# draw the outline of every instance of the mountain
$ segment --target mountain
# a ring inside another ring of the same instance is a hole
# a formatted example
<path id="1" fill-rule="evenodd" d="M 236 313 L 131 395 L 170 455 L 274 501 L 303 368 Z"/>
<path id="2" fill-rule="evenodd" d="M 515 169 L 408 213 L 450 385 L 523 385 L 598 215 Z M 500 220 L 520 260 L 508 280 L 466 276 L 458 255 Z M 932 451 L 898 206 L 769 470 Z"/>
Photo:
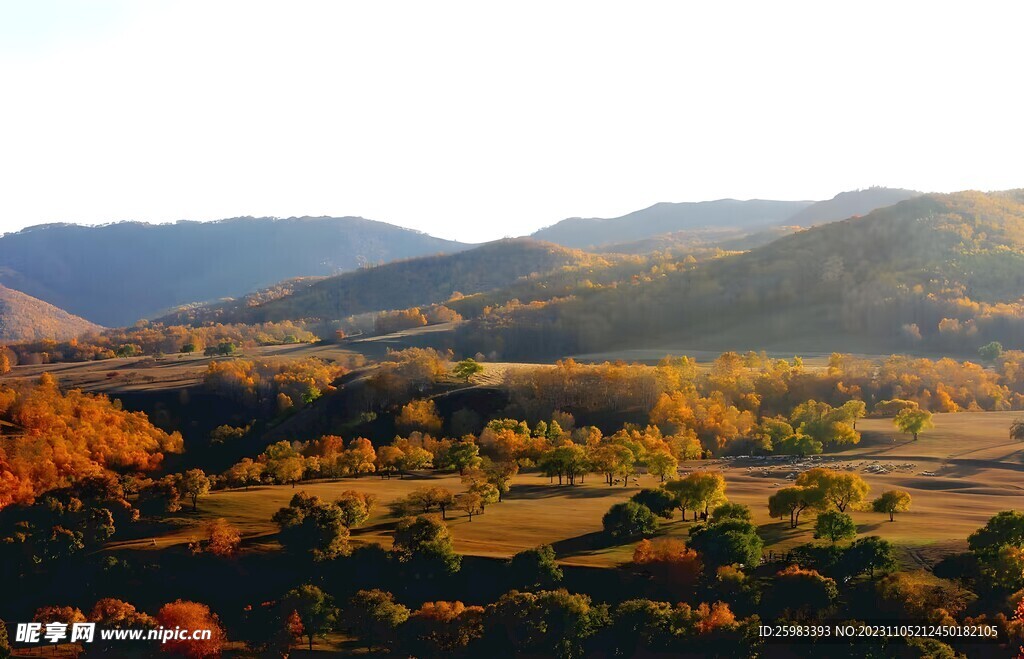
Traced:
<path id="1" fill-rule="evenodd" d="M 158 320 L 167 323 L 240 322 L 249 323 L 304 319 L 338 319 L 366 312 L 399 309 L 446 301 L 455 293 L 469 294 L 507 286 L 526 275 L 546 273 L 562 267 L 603 259 L 587 253 L 529 239 L 520 238 L 500 240 L 453 254 L 408 259 L 316 280 L 284 282 L 277 293 L 261 292 L 255 296 L 238 301 L 188 307 L 176 311 Z"/>
<path id="2" fill-rule="evenodd" d="M 712 349 L 765 349 L 875 352 L 913 349 L 971 355 L 984 343 L 997 340 L 1007 348 L 1024 349 L 1024 190 L 991 193 L 969 192 L 917 196 L 859 217 L 822 225 L 786 236 L 744 253 L 709 260 L 689 268 L 663 269 L 653 276 L 542 305 L 496 309 L 463 327 L 459 348 L 465 352 L 500 350 L 502 359 L 570 354 L 626 347 L 707 346 Z"/>
<path id="3" fill-rule="evenodd" d="M 126 325 L 185 303 L 240 295 L 294 277 L 332 275 L 366 265 L 429 254 L 452 253 L 469 247 L 396 226 L 355 217 L 302 217 L 298 218 L 238 218 L 212 222 L 182 222 L 158 225 L 128 222 L 93 227 L 65 224 L 40 225 L 0 237 L 0 282 L 105 326 Z"/>
<path id="4" fill-rule="evenodd" d="M 84 333 L 101 329 L 96 325 L 45 302 L 4 286 L 0 286 L 0 341 L 7 342 L 30 341 L 45 339 L 63 340 L 79 336 Z"/>
<path id="5" fill-rule="evenodd" d="M 625 243 L 682 230 L 712 228 L 751 228 L 790 223 L 788 219 L 815 203 L 810 201 L 776 201 L 754 200 L 744 201 L 726 199 L 704 202 L 661 203 L 615 218 L 570 218 L 535 232 L 531 237 L 575 248 L 597 247 L 613 243 Z"/>
<path id="6" fill-rule="evenodd" d="M 863 215 L 884 207 L 919 196 L 920 192 L 903 189 L 879 187 L 872 187 L 866 189 L 842 192 L 831 199 L 817 202 L 800 211 L 787 220 L 787 224 L 806 227 Z"/>

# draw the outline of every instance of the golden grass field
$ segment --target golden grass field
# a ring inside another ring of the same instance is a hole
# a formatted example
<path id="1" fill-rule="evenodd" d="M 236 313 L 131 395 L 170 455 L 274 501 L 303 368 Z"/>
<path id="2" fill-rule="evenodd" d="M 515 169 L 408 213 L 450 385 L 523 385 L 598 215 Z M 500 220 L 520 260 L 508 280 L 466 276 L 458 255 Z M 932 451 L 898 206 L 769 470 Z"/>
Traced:
<path id="1" fill-rule="evenodd" d="M 910 513 L 899 514 L 892 524 L 884 514 L 867 511 L 852 512 L 862 534 L 877 534 L 902 545 L 907 563 L 924 565 L 946 552 L 964 548 L 966 537 L 1001 509 L 1024 508 L 1024 444 L 1008 440 L 1007 429 L 1017 412 L 936 414 L 935 427 L 916 442 L 897 432 L 889 419 L 866 419 L 858 425 L 864 436 L 860 445 L 842 453 L 823 456 L 821 463 L 834 468 L 852 468 L 870 484 L 872 497 L 892 487 L 908 490 L 914 499 Z M 519 475 L 504 503 L 489 506 L 486 513 L 469 521 L 461 511 L 449 512 L 449 523 L 459 552 L 472 555 L 503 557 L 540 544 L 553 544 L 564 564 L 611 566 L 630 560 L 633 545 L 608 546 L 600 533 L 602 516 L 613 503 L 625 500 L 641 487 L 657 487 L 657 478 L 642 474 L 636 487 L 606 486 L 599 475 L 590 476 L 582 486 L 549 485 L 547 478 L 531 472 Z M 417 474 L 404 479 L 367 476 L 356 479 L 300 483 L 297 487 L 273 486 L 215 492 L 200 500 L 198 514 L 183 512 L 177 516 L 182 526 L 156 539 L 158 549 L 197 538 L 201 521 L 222 516 L 239 527 L 249 548 L 274 547 L 272 515 L 301 489 L 328 499 L 349 488 L 375 494 L 379 500 L 372 519 L 352 533 L 354 542 L 379 542 L 387 547 L 395 520 L 389 517 L 386 503 L 424 485 L 441 485 L 458 492 L 463 489 L 458 475 Z M 805 515 L 798 529 L 792 530 L 787 522 L 768 518 L 766 499 L 772 492 L 789 484 L 786 476 L 800 469 L 791 465 L 771 466 L 763 476 L 761 461 L 743 460 L 690 462 L 681 469 L 720 469 L 726 475 L 728 499 L 751 506 L 768 548 L 779 550 L 812 540 L 813 515 Z M 661 535 L 685 537 L 690 524 L 676 519 L 662 524 Z M 865 473 L 863 468 L 876 461 L 882 465 L 914 465 L 883 474 Z M 116 544 L 114 547 L 154 548 L 150 538 Z"/>

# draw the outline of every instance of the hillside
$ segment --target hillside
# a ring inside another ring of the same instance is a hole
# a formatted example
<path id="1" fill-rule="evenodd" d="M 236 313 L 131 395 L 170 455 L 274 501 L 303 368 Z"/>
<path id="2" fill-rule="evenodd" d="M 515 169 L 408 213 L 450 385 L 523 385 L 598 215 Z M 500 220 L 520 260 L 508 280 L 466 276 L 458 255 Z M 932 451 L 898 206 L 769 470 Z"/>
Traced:
<path id="1" fill-rule="evenodd" d="M 365 265 L 430 254 L 451 253 L 467 246 L 380 222 L 355 217 L 282 218 L 240 218 L 206 223 L 192 222 L 158 225 L 129 222 L 94 227 L 60 224 L 39 226 L 0 236 L 0 282 L 106 326 L 126 325 L 185 303 L 240 295 L 295 277 L 333 275 Z"/>
<path id="2" fill-rule="evenodd" d="M 712 260 L 697 267 L 658 273 L 612 288 L 532 307 L 508 305 L 464 329 L 460 347 L 467 351 L 505 349 L 503 357 L 568 354 L 625 346 L 656 345 L 664 341 L 699 343 L 728 336 L 734 349 L 755 349 L 813 339 L 817 350 L 849 350 L 848 340 L 855 336 L 862 351 L 886 352 L 895 349 L 917 349 L 964 354 L 991 340 L 1001 341 L 1007 348 L 1024 348 L 1024 190 L 986 194 L 974 192 L 923 195 L 868 214 L 802 231 L 742 254 Z"/>
<path id="3" fill-rule="evenodd" d="M 0 285 L 0 341 L 7 342 L 49 339 L 61 340 L 75 337 L 83 333 L 100 329 L 97 325 L 52 305 L 15 290 Z"/>
<path id="4" fill-rule="evenodd" d="M 564 267 L 602 259 L 586 253 L 528 239 L 507 239 L 449 255 L 423 257 L 399 261 L 313 281 L 293 282 L 291 292 L 274 296 L 262 303 L 258 300 L 231 302 L 182 309 L 160 320 L 168 323 L 239 322 L 249 323 L 301 319 L 337 319 L 366 312 L 404 308 L 446 301 L 455 293 L 470 294 L 511 285 L 520 278 L 535 273 L 545 273 Z"/>
<path id="5" fill-rule="evenodd" d="M 662 203 L 615 218 L 570 218 L 535 232 L 531 237 L 570 247 L 585 248 L 617 243 L 627 243 L 668 233 L 691 229 L 714 228 L 753 228 L 788 223 L 788 219 L 814 203 L 809 201 L 775 201 L 755 200 L 743 201 L 726 199 L 703 202 Z"/>

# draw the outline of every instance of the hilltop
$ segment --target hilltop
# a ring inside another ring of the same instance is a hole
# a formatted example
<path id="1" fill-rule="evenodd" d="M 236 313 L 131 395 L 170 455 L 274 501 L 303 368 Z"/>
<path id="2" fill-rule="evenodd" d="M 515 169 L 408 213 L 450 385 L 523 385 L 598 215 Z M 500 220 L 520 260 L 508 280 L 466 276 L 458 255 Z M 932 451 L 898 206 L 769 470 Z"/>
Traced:
<path id="1" fill-rule="evenodd" d="M 303 217 L 299 218 L 238 218 L 212 222 L 182 222 L 158 225 L 130 222 L 92 227 L 67 224 L 41 225 L 0 237 L 0 282 L 108 327 L 126 325 L 186 303 L 236 296 L 295 277 L 332 275 L 363 266 L 417 256 L 458 251 L 468 246 L 392 225 L 354 217 Z"/>
<path id="2" fill-rule="evenodd" d="M 587 253 L 529 239 L 505 239 L 453 254 L 407 259 L 320 279 L 285 282 L 272 293 L 263 292 L 242 300 L 183 308 L 159 320 L 167 323 L 242 322 L 249 323 L 301 319 L 338 319 L 366 312 L 405 308 L 442 302 L 457 294 L 471 294 L 507 286 L 528 275 L 546 273 L 567 266 L 603 260 Z"/>
<path id="3" fill-rule="evenodd" d="M 844 192 L 827 201 L 720 200 L 700 202 L 662 203 L 615 218 L 570 218 L 535 232 L 532 237 L 576 248 L 598 248 L 605 252 L 637 253 L 642 250 L 665 249 L 696 240 L 707 243 L 709 239 L 740 239 L 755 233 L 762 239 L 767 235 L 764 230 L 787 226 L 806 227 L 856 216 L 912 198 L 920 194 L 909 190 L 879 187 Z M 756 239 L 747 244 L 764 244 Z"/>
<path id="4" fill-rule="evenodd" d="M 97 325 L 52 305 L 15 290 L 0 285 L 0 341 L 9 342 L 49 339 L 61 340 L 72 338 L 84 333 L 100 329 Z"/>

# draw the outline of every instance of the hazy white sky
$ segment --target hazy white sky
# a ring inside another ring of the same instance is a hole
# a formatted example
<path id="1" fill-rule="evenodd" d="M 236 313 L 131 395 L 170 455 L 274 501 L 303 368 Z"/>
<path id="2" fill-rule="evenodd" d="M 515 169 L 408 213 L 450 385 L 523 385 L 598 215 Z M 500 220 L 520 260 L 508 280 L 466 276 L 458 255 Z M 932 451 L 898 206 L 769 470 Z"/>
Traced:
<path id="1" fill-rule="evenodd" d="M 941 191 L 1024 187 L 1021 66 L 1024 61 L 1021 3 L 1009 2 L 550 2 L 318 2 L 200 1 L 138 2 L 0 0 L 0 231 L 46 222 L 172 221 L 254 215 L 360 215 L 470 242 L 522 234 L 570 216 L 615 216 L 658 202 L 723 198 L 819 199 L 846 189 L 882 185 Z"/>

